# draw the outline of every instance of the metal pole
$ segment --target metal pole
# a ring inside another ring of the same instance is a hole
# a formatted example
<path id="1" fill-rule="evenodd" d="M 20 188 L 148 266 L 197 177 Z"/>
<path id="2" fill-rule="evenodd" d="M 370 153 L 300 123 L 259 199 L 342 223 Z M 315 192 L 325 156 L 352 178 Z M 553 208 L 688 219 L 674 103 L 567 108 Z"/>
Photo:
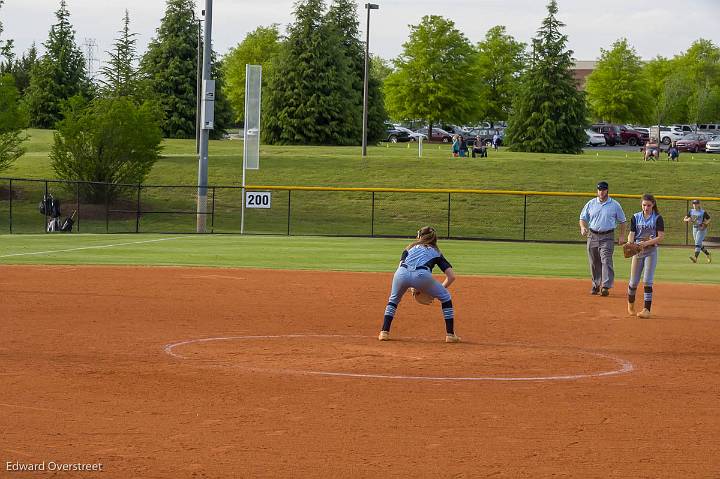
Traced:
<path id="1" fill-rule="evenodd" d="M 203 123 L 200 133 L 199 163 L 198 170 L 198 187 L 197 210 L 197 226 L 196 231 L 201 234 L 206 232 L 208 168 L 208 146 L 210 129 Z M 205 0 L 205 23 L 203 53 L 203 64 L 202 77 L 203 81 L 210 80 L 211 72 L 210 68 L 212 37 L 212 0 Z M 209 98 L 203 98 L 203 102 L 207 102 Z"/>
<path id="2" fill-rule="evenodd" d="M 370 16 L 370 9 L 379 9 L 379 5 L 366 2 L 365 7 L 367 11 L 366 41 L 365 48 L 364 71 L 363 98 L 362 150 L 362 156 L 363 158 L 367 157 L 367 129 L 368 107 L 368 84 L 369 62 L 369 38 Z"/>
<path id="3" fill-rule="evenodd" d="M 197 50 L 196 73 L 196 154 L 199 154 L 200 148 L 200 131 L 201 127 L 200 120 L 202 85 L 201 78 L 202 80 L 202 41 L 201 37 L 202 33 L 201 24 L 202 20 L 196 18 L 197 26 Z"/>

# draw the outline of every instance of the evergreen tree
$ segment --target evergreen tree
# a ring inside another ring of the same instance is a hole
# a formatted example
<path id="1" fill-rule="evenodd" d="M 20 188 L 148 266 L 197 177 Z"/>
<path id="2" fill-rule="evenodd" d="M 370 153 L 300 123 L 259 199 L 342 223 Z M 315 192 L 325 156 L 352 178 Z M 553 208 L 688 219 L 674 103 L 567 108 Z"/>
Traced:
<path id="1" fill-rule="evenodd" d="M 165 137 L 176 138 L 194 138 L 196 125 L 197 64 L 198 57 L 197 50 L 198 27 L 194 16 L 195 0 L 167 0 L 165 14 L 157 31 L 157 37 L 152 39 L 140 63 L 140 69 L 147 83 L 145 94 L 150 96 L 160 104 L 165 114 L 162 130 Z M 222 81 L 218 81 L 218 71 L 214 65 L 211 69 L 211 78 L 216 79 L 215 96 L 215 128 L 210 135 L 214 137 L 221 134 L 228 127 L 227 118 L 231 118 L 220 109 L 219 115 L 217 110 L 227 104 L 222 87 Z"/>
<path id="2" fill-rule="evenodd" d="M 572 71 L 573 64 L 572 51 L 565 49 L 568 37 L 559 30 L 565 25 L 556 18 L 558 9 L 556 0 L 551 0 L 547 6 L 548 14 L 533 41 L 533 57 L 531 66 L 523 77 L 520 92 L 513 104 L 513 111 L 509 119 L 506 140 L 514 151 L 558 153 L 580 153 L 587 140 L 585 129 L 587 122 L 587 114 L 584 94 L 578 90 Z"/>
<path id="3" fill-rule="evenodd" d="M 243 41 L 229 51 L 223 60 L 223 72 L 227 86 L 227 93 L 228 99 L 233 108 L 235 115 L 235 120 L 240 123 L 244 122 L 245 82 L 246 78 L 246 64 L 261 65 L 262 69 L 262 85 L 264 92 L 269 83 L 268 79 L 272 77 L 272 71 L 277 61 L 277 57 L 281 47 L 280 36 L 277 23 L 267 27 L 257 27 L 254 31 L 247 34 Z"/>
<path id="4" fill-rule="evenodd" d="M 157 36 L 150 41 L 148 48 L 141 61 L 140 68 L 147 79 L 150 94 L 161 106 L 166 115 L 162 125 L 163 136 L 171 138 L 195 138 L 196 95 L 197 43 L 198 28 L 194 18 L 195 0 L 167 0 L 165 14 L 157 31 Z"/>
<path id="5" fill-rule="evenodd" d="M 622 38 L 614 43 L 611 50 L 601 49 L 601 56 L 596 68 L 588 77 L 586 86 L 587 98 L 592 114 L 599 120 L 605 120 L 614 123 L 642 123 L 647 117 L 652 108 L 652 99 L 649 94 L 649 86 L 645 78 L 642 74 L 643 63 L 633 48 L 628 45 L 627 39 Z"/>
<path id="6" fill-rule="evenodd" d="M 20 58 L 16 58 L 10 72 L 12 73 L 15 79 L 16 85 L 21 96 L 23 96 L 30 84 L 31 77 L 31 73 L 38 63 L 37 49 L 34 43 L 33 43 L 27 52 L 23 54 Z"/>
<path id="7" fill-rule="evenodd" d="M 114 49 L 108 53 L 110 59 L 107 64 L 101 68 L 101 73 L 104 78 L 100 80 L 101 88 L 104 94 L 108 96 L 124 96 L 131 97 L 136 94 L 138 87 L 138 81 L 135 63 L 137 61 L 135 33 L 131 33 L 129 26 L 130 22 L 129 13 L 126 9 L 125 11 L 122 30 L 118 32 L 121 35 L 116 40 L 114 44 Z"/>
<path id="8" fill-rule="evenodd" d="M 472 67 L 475 60 L 476 51 L 463 34 L 457 29 L 452 21 L 439 16 L 424 16 L 418 26 L 412 26 L 409 40 L 403 44 L 403 51 L 399 58 L 395 60 L 395 71 L 388 76 L 385 82 L 384 91 L 386 98 L 386 107 L 391 117 L 397 119 L 424 119 L 430 128 L 441 121 L 461 124 L 476 119 L 478 112 L 478 102 L 473 100 L 473 95 L 478 89 L 478 79 Z"/>
<path id="9" fill-rule="evenodd" d="M 211 76 L 215 81 L 216 95 L 214 105 L 214 118 L 215 128 L 210 131 L 209 139 L 221 139 L 224 135 L 227 128 L 234 124 L 235 113 L 226 93 L 227 90 L 225 78 L 223 61 L 217 61 L 215 52 L 213 49 L 211 59 Z"/>
<path id="10" fill-rule="evenodd" d="M 32 70 L 30 84 L 25 93 L 25 99 L 30 116 L 30 121 L 33 126 L 43 128 L 52 128 L 61 117 L 62 103 L 73 96 L 78 95 L 88 96 L 90 92 L 90 83 L 86 75 L 84 56 L 75 43 L 75 33 L 69 21 L 70 14 L 67 8 L 65 0 L 61 0 L 56 16 L 58 22 L 51 27 L 48 39 L 44 44 L 46 52 Z"/>
<path id="11" fill-rule="evenodd" d="M 350 138 L 354 138 L 357 143 L 362 143 L 362 121 L 364 78 L 365 44 L 360 40 L 359 26 L 357 18 L 357 4 L 352 0 L 333 0 L 327 15 L 328 23 L 334 28 L 341 39 L 341 50 L 347 58 L 350 69 L 351 90 L 353 109 L 345 116 L 346 135 Z M 385 128 L 384 124 L 387 117 L 384 107 L 384 98 L 381 91 L 379 79 L 373 77 L 373 71 L 369 68 L 368 79 L 368 143 L 378 142 L 385 135 Z"/>
<path id="12" fill-rule="evenodd" d="M 277 69 L 270 81 L 270 86 L 263 105 L 264 126 L 262 133 L 264 141 L 270 143 L 293 144 L 331 144 L 340 145 L 357 144 L 357 138 L 347 137 L 346 117 L 355 107 L 349 61 L 341 48 L 341 39 L 335 27 L 329 24 L 324 14 L 325 6 L 323 0 L 304 0 L 295 4 L 295 22 L 288 27 L 288 37 L 281 50 Z"/>

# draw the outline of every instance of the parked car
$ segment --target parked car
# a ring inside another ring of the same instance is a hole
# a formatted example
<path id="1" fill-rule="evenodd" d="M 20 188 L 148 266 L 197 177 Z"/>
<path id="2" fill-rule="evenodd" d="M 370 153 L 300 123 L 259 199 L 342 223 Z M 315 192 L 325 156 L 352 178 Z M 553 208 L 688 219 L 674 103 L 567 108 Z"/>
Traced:
<path id="1" fill-rule="evenodd" d="M 605 138 L 607 146 L 614 146 L 622 142 L 621 139 L 620 129 L 617 125 L 607 124 L 594 124 L 589 128 L 594 132 L 603 134 Z"/>
<path id="2" fill-rule="evenodd" d="M 428 127 L 423 127 L 415 131 L 417 133 L 422 134 L 431 141 L 441 142 L 448 143 L 452 141 L 452 134 L 438 127 L 432 127 L 432 136 L 428 137 Z"/>
<path id="3" fill-rule="evenodd" d="M 682 139 L 675 142 L 678 151 L 686 151 L 694 153 L 700 151 L 705 151 L 706 145 L 710 138 L 710 135 L 692 133 L 684 136 Z"/>
<path id="4" fill-rule="evenodd" d="M 644 145 L 649 139 L 649 131 L 642 131 L 638 129 L 633 128 L 628 125 L 619 125 L 618 127 L 620 131 L 621 141 L 622 144 L 627 144 L 631 146 Z"/>
<path id="5" fill-rule="evenodd" d="M 385 141 L 394 143 L 401 142 L 406 142 L 412 139 L 407 131 L 403 131 L 394 126 L 390 124 L 386 124 L 386 137 Z"/>
<path id="6" fill-rule="evenodd" d="M 416 142 L 414 141 L 419 141 L 421 139 L 424 141 L 428 140 L 427 139 L 427 135 L 415 132 L 409 129 L 399 125 L 395 125 L 395 128 L 398 130 L 407 132 L 410 136 L 410 140 L 408 141 Z"/>
<path id="7" fill-rule="evenodd" d="M 496 129 L 474 129 L 469 131 L 470 138 L 467 140 L 469 146 L 473 146 L 478 135 L 486 146 L 491 146 L 493 137 L 495 134 L 499 134 L 498 146 L 502 146 L 504 139 L 504 130 Z"/>
<path id="8" fill-rule="evenodd" d="M 720 153 L 720 135 L 715 135 L 717 136 L 713 136 L 706 144 L 705 147 L 705 151 L 709 153 Z"/>
<path id="9" fill-rule="evenodd" d="M 683 133 L 684 134 L 696 133 L 697 128 L 696 127 L 696 126 L 685 124 L 674 124 L 670 126 L 672 126 L 680 129 Z"/>
<path id="10" fill-rule="evenodd" d="M 586 129 L 587 139 L 587 146 L 605 146 L 606 142 L 605 135 L 601 133 L 596 132 L 591 129 Z"/>

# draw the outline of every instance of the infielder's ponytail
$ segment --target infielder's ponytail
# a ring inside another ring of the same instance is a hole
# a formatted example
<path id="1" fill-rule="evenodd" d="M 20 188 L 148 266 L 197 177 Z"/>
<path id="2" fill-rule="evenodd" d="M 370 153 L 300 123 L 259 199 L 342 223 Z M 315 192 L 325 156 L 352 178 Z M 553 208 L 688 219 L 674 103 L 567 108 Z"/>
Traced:
<path id="1" fill-rule="evenodd" d="M 434 228 L 430 226 L 426 226 L 417 231 L 417 239 L 407 246 L 406 249 L 407 250 L 417 245 L 431 246 L 439 251 L 437 244 L 437 236 L 436 232 Z"/>
<path id="2" fill-rule="evenodd" d="M 642 200 L 643 201 L 648 201 L 652 202 L 653 206 L 653 211 L 655 214 L 659 214 L 659 210 L 657 206 L 657 203 L 655 197 L 651 194 L 647 194 L 647 193 L 643 195 Z"/>

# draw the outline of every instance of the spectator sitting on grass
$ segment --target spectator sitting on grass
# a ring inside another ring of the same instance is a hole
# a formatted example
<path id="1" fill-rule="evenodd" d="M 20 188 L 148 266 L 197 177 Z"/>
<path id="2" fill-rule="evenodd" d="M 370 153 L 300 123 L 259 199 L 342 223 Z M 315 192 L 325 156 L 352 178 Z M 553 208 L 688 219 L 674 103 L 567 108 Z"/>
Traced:
<path id="1" fill-rule="evenodd" d="M 477 135 L 474 141 L 472 151 L 472 157 L 475 158 L 477 153 L 482 158 L 487 156 L 487 148 L 485 144 L 480 135 Z"/>
<path id="2" fill-rule="evenodd" d="M 647 161 L 653 160 L 654 161 L 658 159 L 660 150 L 657 141 L 653 138 L 651 138 L 645 146 L 644 149 L 644 160 Z"/>

